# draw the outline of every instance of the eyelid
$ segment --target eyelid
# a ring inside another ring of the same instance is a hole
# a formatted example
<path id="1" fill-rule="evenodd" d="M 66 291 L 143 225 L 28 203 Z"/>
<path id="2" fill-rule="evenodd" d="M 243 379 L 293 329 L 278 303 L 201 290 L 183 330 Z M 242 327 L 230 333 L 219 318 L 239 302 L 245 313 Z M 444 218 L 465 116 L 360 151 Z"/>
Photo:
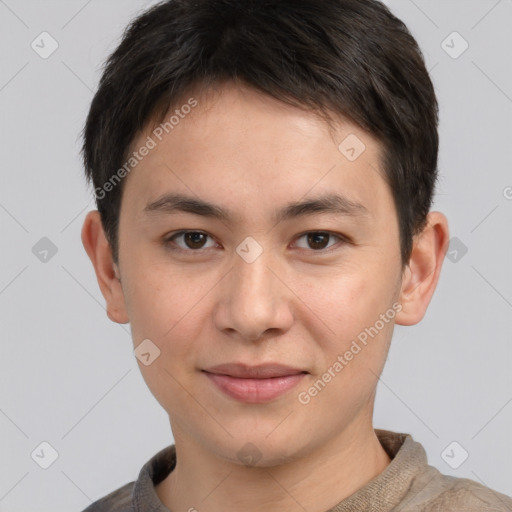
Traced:
<path id="1" fill-rule="evenodd" d="M 297 240 L 310 233 L 317 233 L 325 234 L 338 239 L 339 242 L 325 249 L 318 249 L 320 250 L 298 248 L 300 250 L 319 255 L 326 254 L 339 249 L 339 244 L 344 245 L 352 243 L 348 236 L 326 230 L 317 229 L 319 230 L 307 230 L 295 236 L 294 240 Z M 202 230 L 189 229 L 187 230 L 181 230 L 170 233 L 169 235 L 165 237 L 163 242 L 166 247 L 173 251 L 178 252 L 191 254 L 192 253 L 197 253 L 201 254 L 211 248 L 191 249 L 184 249 L 180 247 L 168 247 L 175 242 L 173 239 L 187 233 L 199 233 L 205 235 L 218 243 L 213 236 Z"/>
<path id="2" fill-rule="evenodd" d="M 308 230 L 296 236 L 294 240 L 297 240 L 308 234 L 312 233 L 321 234 L 326 234 L 330 236 L 338 239 L 338 242 L 329 247 L 325 249 L 316 250 L 312 249 L 307 249 L 299 248 L 298 251 L 305 251 L 309 253 L 321 256 L 323 255 L 327 255 L 335 251 L 340 250 L 344 246 L 349 244 L 353 245 L 352 240 L 347 236 L 340 233 L 335 232 L 327 230 L 317 229 L 319 230 Z"/>
<path id="3" fill-rule="evenodd" d="M 213 240 L 215 240 L 209 233 L 199 230 L 190 229 L 188 230 L 182 230 L 171 233 L 165 237 L 164 241 L 164 245 L 168 246 L 169 245 L 174 243 L 173 239 L 187 233 L 199 233 L 205 235 Z M 203 248 L 195 250 L 191 249 L 184 249 L 178 246 L 179 247 L 169 247 L 171 251 L 186 253 L 201 253 L 208 249 L 203 249 Z"/>

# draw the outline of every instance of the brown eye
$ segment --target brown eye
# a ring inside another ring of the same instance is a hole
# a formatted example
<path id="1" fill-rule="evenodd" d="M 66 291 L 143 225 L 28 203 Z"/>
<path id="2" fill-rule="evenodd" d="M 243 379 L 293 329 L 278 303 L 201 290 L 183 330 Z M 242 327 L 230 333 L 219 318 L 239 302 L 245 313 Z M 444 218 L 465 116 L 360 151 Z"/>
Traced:
<path id="1" fill-rule="evenodd" d="M 188 230 L 190 231 L 180 231 L 169 237 L 164 241 L 164 245 L 173 251 L 188 253 L 196 252 L 200 253 L 209 248 L 215 247 L 215 242 L 212 238 L 214 245 L 209 247 L 205 245 L 210 236 L 204 232 Z M 345 243 L 348 241 L 342 236 L 330 232 L 316 231 L 310 231 L 299 236 L 298 240 L 306 238 L 306 247 L 300 247 L 303 249 L 319 253 L 329 253 L 331 247 Z M 339 241 L 339 243 L 328 243 L 332 240 L 334 242 Z M 182 238 L 181 244 L 176 242 Z"/>
<path id="2" fill-rule="evenodd" d="M 314 232 L 307 235 L 308 244 L 314 249 L 325 249 L 330 235 L 326 233 L 318 233 Z"/>
<path id="3" fill-rule="evenodd" d="M 184 240 L 187 246 L 192 249 L 198 249 L 202 248 L 203 244 L 204 244 L 206 235 L 204 233 L 194 232 L 188 232 L 184 234 Z"/>
<path id="4" fill-rule="evenodd" d="M 330 232 L 312 231 L 299 236 L 299 240 L 306 237 L 307 248 L 306 246 L 305 249 L 312 249 L 313 251 L 320 252 L 325 251 L 325 249 L 333 246 L 334 244 L 328 245 L 330 239 L 334 238 L 343 241 L 345 240 L 341 237 Z"/>
<path id="5" fill-rule="evenodd" d="M 172 250 L 188 252 L 192 252 L 199 251 L 205 247 L 205 243 L 208 237 L 209 236 L 205 233 L 197 231 L 181 231 L 168 238 L 165 242 L 166 245 L 169 245 Z M 184 245 L 177 244 L 175 240 L 182 239 Z M 177 246 L 177 248 L 171 246 Z"/>

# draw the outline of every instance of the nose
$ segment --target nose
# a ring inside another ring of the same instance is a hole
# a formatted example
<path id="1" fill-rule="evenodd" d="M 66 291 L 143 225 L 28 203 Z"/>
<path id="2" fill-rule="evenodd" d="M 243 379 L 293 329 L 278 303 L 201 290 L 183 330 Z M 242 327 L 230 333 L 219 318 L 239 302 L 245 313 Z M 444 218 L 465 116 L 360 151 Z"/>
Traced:
<path id="1" fill-rule="evenodd" d="M 217 328 L 232 335 L 238 335 L 239 339 L 253 342 L 261 339 L 269 335 L 275 336 L 286 332 L 291 326 L 293 322 L 292 299 L 294 295 L 286 285 L 286 277 L 272 258 L 264 251 L 255 261 L 249 262 L 236 254 L 232 268 L 220 285 L 221 292 L 215 312 L 214 319 Z"/>

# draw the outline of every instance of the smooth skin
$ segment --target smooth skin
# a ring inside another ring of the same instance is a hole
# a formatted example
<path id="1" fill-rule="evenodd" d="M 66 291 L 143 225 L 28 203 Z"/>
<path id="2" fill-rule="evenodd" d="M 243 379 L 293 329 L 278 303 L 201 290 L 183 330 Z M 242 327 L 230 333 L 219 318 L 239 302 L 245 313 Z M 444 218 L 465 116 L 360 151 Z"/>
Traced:
<path id="1" fill-rule="evenodd" d="M 410 262 L 402 268 L 397 217 L 391 193 L 379 168 L 380 143 L 356 125 L 340 120 L 333 137 L 324 121 L 312 113 L 282 103 L 243 85 L 231 83 L 195 96 L 199 103 L 125 178 L 119 228 L 119 266 L 114 263 L 97 211 L 88 212 L 82 231 L 82 242 L 93 264 L 110 320 L 131 325 L 134 348 L 149 338 L 162 353 L 148 366 L 138 363 L 146 384 L 169 416 L 177 452 L 177 467 L 155 488 L 163 504 L 173 511 L 228 512 L 293 511 L 324 512 L 355 492 L 385 469 L 391 461 L 377 439 L 372 423 L 376 387 L 387 356 L 394 324 L 413 325 L 422 320 L 436 287 L 449 238 L 447 218 L 440 212 L 430 212 L 426 228 L 415 239 Z M 230 361 L 255 365 L 274 361 L 309 372 L 297 386 L 272 401 L 260 404 L 241 403 L 220 392 L 201 370 Z M 327 193 L 338 193 L 366 207 L 366 215 L 313 214 L 273 223 L 273 212 L 291 202 L 312 198 Z M 299 393 L 308 390 L 366 328 L 373 325 L 396 302 L 402 309 L 306 406 L 298 401 Z M 230 210 L 234 216 L 229 222 L 186 212 L 144 212 L 145 205 L 170 192 L 186 194 Z M 365 143 L 366 150 L 352 162 L 337 147 L 351 133 Z M 235 250 L 250 235 L 264 251 L 250 264 Z M 250 441 L 262 456 L 255 466 L 244 465 L 236 454 Z M 142 146 L 154 127 L 149 127 L 133 141 L 132 151 Z M 320 231 L 333 234 L 313 244 L 306 234 Z M 181 236 L 168 240 L 180 230 L 198 231 L 206 235 Z"/>

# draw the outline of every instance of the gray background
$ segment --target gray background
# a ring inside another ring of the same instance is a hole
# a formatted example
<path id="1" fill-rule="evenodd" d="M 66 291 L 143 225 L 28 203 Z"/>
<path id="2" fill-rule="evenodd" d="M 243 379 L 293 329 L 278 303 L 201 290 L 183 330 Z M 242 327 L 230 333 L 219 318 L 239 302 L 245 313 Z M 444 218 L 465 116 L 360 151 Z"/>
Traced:
<path id="1" fill-rule="evenodd" d="M 0 69 L 1 153 L 0 221 L 2 241 L 0 276 L 1 345 L 0 374 L 0 511 L 80 511 L 96 499 L 136 478 L 141 467 L 154 453 L 173 442 L 166 414 L 147 389 L 136 364 L 128 325 L 121 326 L 108 320 L 92 267 L 81 244 L 80 231 L 85 214 L 94 207 L 92 192 L 86 188 L 79 157 L 79 134 L 100 75 L 99 66 L 117 44 L 123 28 L 134 15 L 155 2 L 90 0 L 46 1 L 0 0 L 1 65 Z M 407 24 L 423 50 L 440 101 L 440 180 L 435 207 L 447 215 L 454 238 L 439 284 L 425 319 L 417 327 L 397 327 L 389 358 L 378 387 L 374 426 L 409 433 L 424 445 L 430 462 L 444 473 L 475 480 L 512 496 L 512 443 L 509 436 L 512 423 L 512 329 L 510 321 L 512 310 L 512 231 L 512 177 L 511 168 L 512 122 L 512 1 L 389 0 L 388 5 Z M 60 45 L 53 54 L 44 60 L 30 45 L 46 30 Z M 50 454 L 39 446 L 45 440 L 58 452 L 58 458 L 47 470 L 40 467 Z M 58 248 L 41 262 L 45 241 L 33 248 L 45 236 Z M 459 36 L 446 38 L 455 30 L 470 44 L 466 52 L 454 59 L 463 47 Z M 470 456 L 455 470 L 445 461 L 459 462 L 463 448 Z M 448 458 L 441 455 L 452 441 L 459 443 Z"/>

